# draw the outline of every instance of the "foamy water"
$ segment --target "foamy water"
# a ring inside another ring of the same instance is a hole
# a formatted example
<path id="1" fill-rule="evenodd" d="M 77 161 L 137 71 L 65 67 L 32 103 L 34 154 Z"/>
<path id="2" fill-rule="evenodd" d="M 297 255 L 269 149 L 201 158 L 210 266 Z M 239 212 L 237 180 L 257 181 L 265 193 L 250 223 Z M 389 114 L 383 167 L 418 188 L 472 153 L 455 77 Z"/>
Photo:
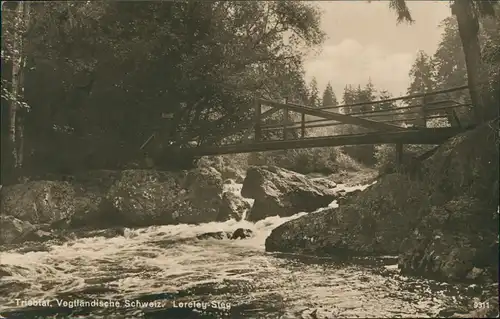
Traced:
<path id="1" fill-rule="evenodd" d="M 51 245 L 47 251 L 28 252 L 8 251 L 0 253 L 1 268 L 13 275 L 0 278 L 0 315 L 21 308 L 14 300 L 15 298 L 45 300 L 75 296 L 121 300 L 169 294 L 180 296 L 178 292 L 195 291 L 190 295 L 183 294 L 182 300 L 216 300 L 230 303 L 233 309 L 238 308 L 238 315 L 225 313 L 227 316 L 247 318 L 307 318 L 313 310 L 321 318 L 356 317 L 423 317 L 435 314 L 443 301 L 443 293 L 446 287 L 429 281 L 411 279 L 399 276 L 395 268 L 390 266 L 384 271 L 383 267 L 340 263 L 332 260 L 308 258 L 292 259 L 265 252 L 264 241 L 272 230 L 283 223 L 305 215 L 301 213 L 290 217 L 270 217 L 255 223 L 231 220 L 223 223 L 209 223 L 198 225 L 157 226 L 126 231 L 125 235 L 112 238 L 97 237 L 78 239 L 59 245 Z M 198 240 L 195 236 L 206 232 L 233 231 L 239 227 L 253 230 L 255 237 L 242 240 Z M 226 186 L 230 191 L 239 192 L 242 186 L 233 184 Z M 101 316 L 106 318 L 120 311 L 116 309 Z M 159 318 L 175 318 L 164 313 Z M 163 302 L 165 308 L 172 307 L 171 303 Z M 126 317 L 123 311 L 116 318 Z M 209 293 L 199 287 L 208 287 Z M 411 291 L 404 288 L 411 286 Z"/>

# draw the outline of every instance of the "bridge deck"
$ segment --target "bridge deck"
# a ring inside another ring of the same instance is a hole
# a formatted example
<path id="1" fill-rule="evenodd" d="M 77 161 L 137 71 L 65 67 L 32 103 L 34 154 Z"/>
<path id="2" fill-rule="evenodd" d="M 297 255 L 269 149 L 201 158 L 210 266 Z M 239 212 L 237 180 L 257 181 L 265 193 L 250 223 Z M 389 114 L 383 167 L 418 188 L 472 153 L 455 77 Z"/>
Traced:
<path id="1" fill-rule="evenodd" d="M 195 156 L 203 156 L 268 151 L 290 149 L 336 146 L 372 144 L 439 144 L 453 136 L 464 131 L 464 128 L 449 127 L 447 128 L 432 128 L 410 129 L 404 131 L 388 132 L 366 133 L 362 134 L 319 137 L 273 141 L 267 141 L 244 144 L 234 144 L 218 146 L 204 146 L 183 150 Z"/>

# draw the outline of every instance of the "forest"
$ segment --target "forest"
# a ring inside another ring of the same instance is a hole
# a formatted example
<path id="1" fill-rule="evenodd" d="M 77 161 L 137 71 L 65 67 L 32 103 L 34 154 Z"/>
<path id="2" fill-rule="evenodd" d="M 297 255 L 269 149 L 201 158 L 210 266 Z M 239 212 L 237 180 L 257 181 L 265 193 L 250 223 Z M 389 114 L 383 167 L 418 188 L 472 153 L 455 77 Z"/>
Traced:
<path id="1" fill-rule="evenodd" d="M 320 13 L 313 3 L 291 1 L 269 2 L 180 1 L 172 2 L 2 2 L 2 183 L 6 184 L 50 172 L 63 174 L 92 169 L 122 169 L 133 163 L 142 161 L 145 155 L 140 146 L 154 133 L 155 145 L 148 152 L 159 152 L 166 147 L 181 146 L 191 139 L 201 144 L 212 141 L 253 114 L 248 107 L 255 96 L 316 106 L 333 105 L 340 102 L 329 85 L 321 95 L 315 79 L 307 85 L 304 74 L 303 59 L 307 52 L 320 48 L 325 37 L 320 27 Z M 432 57 L 420 52 L 409 75 L 413 79 L 407 93 L 425 92 L 469 83 L 473 109 L 464 111 L 464 121 L 481 121 L 493 117 L 498 113 L 500 78 L 500 24 L 493 1 L 456 1 L 452 10 L 454 15 L 442 22 L 443 34 L 438 49 Z M 388 98 L 390 94 L 382 88 L 375 88 L 372 84 L 362 87 L 355 83 L 347 83 L 341 102 L 345 104 Z M 398 20 L 412 21 L 409 10 L 404 6 L 394 6 Z M 454 95 L 455 100 L 468 100 L 470 95 Z M 369 146 L 369 156 L 376 157 L 376 147 Z M 381 107 L 394 108 L 399 107 L 390 103 Z M 343 110 L 347 113 L 357 110 Z"/>

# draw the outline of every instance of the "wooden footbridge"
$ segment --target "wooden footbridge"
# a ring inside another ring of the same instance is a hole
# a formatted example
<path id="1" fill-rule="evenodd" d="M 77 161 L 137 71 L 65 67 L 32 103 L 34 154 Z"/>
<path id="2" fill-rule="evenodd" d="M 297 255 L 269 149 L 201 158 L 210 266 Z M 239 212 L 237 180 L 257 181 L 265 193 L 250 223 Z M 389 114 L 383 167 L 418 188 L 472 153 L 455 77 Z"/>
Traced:
<path id="1" fill-rule="evenodd" d="M 169 149 L 171 155 L 178 152 L 186 153 L 193 157 L 239 153 L 243 153 L 305 148 L 374 144 L 396 144 L 396 157 L 401 159 L 404 144 L 440 144 L 451 137 L 471 127 L 470 123 L 466 125 L 461 122 L 461 115 L 470 111 L 471 104 L 457 101 L 452 98 L 454 92 L 467 90 L 467 85 L 443 90 L 376 101 L 344 105 L 315 108 L 293 103 L 273 101 L 265 99 L 255 99 L 253 107 L 253 117 L 227 132 L 216 141 L 210 140 L 199 143 L 200 137 L 190 136 L 188 146 L 175 150 Z M 383 107 L 398 101 L 406 101 L 406 105 L 398 107 Z M 429 123 L 441 118 L 439 127 L 429 127 Z M 240 135 L 240 140 L 235 142 L 230 136 Z M 224 118 L 209 123 L 214 126 Z M 150 142 L 151 138 L 141 146 L 141 150 Z M 274 116 L 274 122 L 265 122 Z M 323 136 L 317 136 L 319 131 L 323 131 Z M 281 119 L 276 124 L 276 115 Z"/>

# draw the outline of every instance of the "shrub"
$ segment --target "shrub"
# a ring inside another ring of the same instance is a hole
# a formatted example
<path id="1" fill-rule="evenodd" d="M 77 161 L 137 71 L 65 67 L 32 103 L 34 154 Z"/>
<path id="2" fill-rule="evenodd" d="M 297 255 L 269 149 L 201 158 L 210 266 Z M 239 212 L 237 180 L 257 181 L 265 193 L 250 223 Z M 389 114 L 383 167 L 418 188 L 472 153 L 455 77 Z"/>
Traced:
<path id="1" fill-rule="evenodd" d="M 303 174 L 316 173 L 330 174 L 335 173 L 341 170 L 349 170 L 354 171 L 361 170 L 363 166 L 342 152 L 340 148 L 334 147 L 325 147 L 321 148 L 298 149 L 283 151 L 277 151 L 261 153 L 254 153 L 249 156 L 249 165 L 271 165 L 295 171 Z"/>
<path id="2" fill-rule="evenodd" d="M 343 152 L 362 164 L 369 166 L 373 166 L 376 165 L 375 152 L 375 145 L 353 145 L 351 146 L 343 146 Z"/>
<path id="3" fill-rule="evenodd" d="M 384 144 L 382 145 L 376 145 L 374 155 L 376 163 L 376 167 L 381 174 L 392 173 L 398 171 L 396 163 L 396 152 L 394 144 Z M 436 145 L 424 145 L 416 144 L 414 145 L 404 145 L 403 150 L 403 161 L 408 161 L 406 160 L 413 157 L 417 157 L 434 148 Z"/>

